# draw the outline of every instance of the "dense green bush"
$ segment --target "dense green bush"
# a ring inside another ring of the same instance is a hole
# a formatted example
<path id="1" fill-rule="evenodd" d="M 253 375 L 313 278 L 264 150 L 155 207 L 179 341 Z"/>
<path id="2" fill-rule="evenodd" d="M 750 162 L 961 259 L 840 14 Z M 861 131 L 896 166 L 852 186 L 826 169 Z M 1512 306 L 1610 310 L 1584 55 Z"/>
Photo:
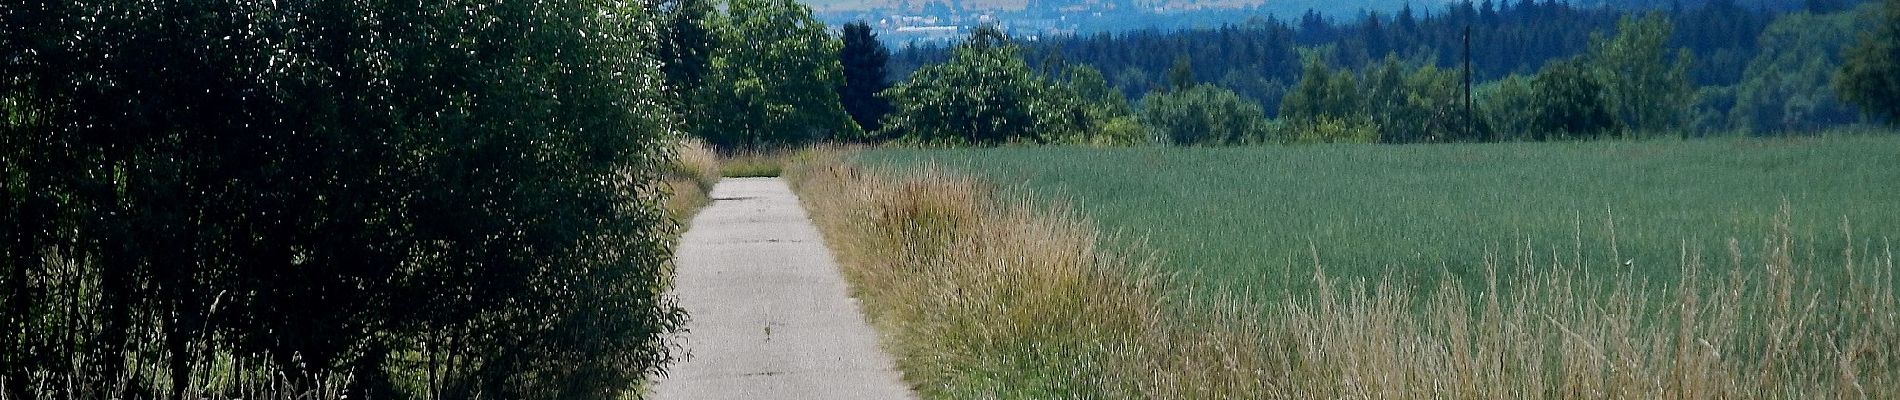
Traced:
<path id="1" fill-rule="evenodd" d="M 1866 114 L 1882 118 L 1888 123 L 1900 123 L 1900 77 L 1900 41 L 1900 0 L 1883 0 L 1878 8 L 1869 8 L 1863 13 L 1872 14 L 1873 29 L 1862 32 L 1859 41 L 1846 50 L 1842 67 L 1834 81 L 1836 88 L 1846 102 L 1860 107 Z"/>
<path id="2" fill-rule="evenodd" d="M 1126 101 L 1112 94 L 1098 71 L 1084 67 L 1063 71 L 1064 79 L 1053 79 L 1033 71 L 1020 56 L 1020 48 L 994 26 L 982 26 L 957 47 L 950 61 L 921 68 L 907 80 L 881 93 L 893 106 L 892 112 L 885 117 L 879 137 L 919 143 L 989 145 L 1013 142 L 1050 143 L 1091 143 L 1122 144 L 1118 138 L 1100 135 L 1101 130 L 1111 119 L 1126 115 Z"/>
<path id="3" fill-rule="evenodd" d="M 1783 16 L 1768 26 L 1758 40 L 1763 50 L 1748 66 L 1741 81 L 1736 87 L 1736 103 L 1730 116 L 1732 127 L 1760 134 L 1790 131 L 1818 131 L 1824 127 L 1857 122 L 1859 112 L 1839 99 L 1830 83 L 1841 64 L 1843 43 L 1850 43 L 1855 33 L 1869 29 L 1863 21 L 1856 22 L 1855 13 L 1810 14 L 1804 12 Z"/>
<path id="4" fill-rule="evenodd" d="M 1475 110 L 1471 110 L 1473 115 L 1467 115 L 1464 90 L 1458 70 L 1436 68 L 1430 65 L 1410 66 L 1402 64 L 1395 58 L 1387 58 L 1383 63 L 1367 69 L 1363 92 L 1366 92 L 1366 113 L 1371 122 L 1366 127 L 1377 126 L 1377 141 L 1388 143 L 1444 142 L 1453 141 L 1478 141 L 1486 138 L 1484 121 L 1477 119 Z M 1467 117 L 1471 119 L 1467 128 Z"/>
<path id="5" fill-rule="evenodd" d="M 1532 124 L 1536 110 L 1528 106 L 1537 96 L 1533 89 L 1532 78 L 1522 75 L 1511 75 L 1476 87 L 1473 94 L 1477 115 L 1495 134 L 1488 139 L 1499 140 L 1515 140 L 1528 139 L 1533 128 Z"/>
<path id="6" fill-rule="evenodd" d="M 825 25 L 814 18 L 807 6 L 788 0 L 728 0 L 723 14 L 710 16 L 713 45 L 708 78 L 690 95 L 691 109 L 686 115 L 691 131 L 722 150 L 782 146 L 836 139 L 856 139 L 864 134 L 842 107 L 837 88 L 845 83 L 839 56 L 841 42 L 826 31 Z"/>
<path id="7" fill-rule="evenodd" d="M 1578 60 L 1547 65 L 1544 70 L 1531 77 L 1513 76 L 1490 83 L 1478 89 L 1476 96 L 1483 124 L 1496 133 L 1492 136 L 1498 140 L 1557 140 L 1605 137 L 1623 132 L 1604 97 L 1604 89 L 1597 76 Z"/>
<path id="8" fill-rule="evenodd" d="M 1578 61 L 1548 64 L 1531 82 L 1533 96 L 1527 104 L 1531 107 L 1530 120 L 1525 124 L 1529 129 L 1528 138 L 1538 140 L 1556 140 L 1576 138 L 1594 138 L 1620 133 L 1622 128 L 1605 98 L 1603 84 Z"/>
<path id="9" fill-rule="evenodd" d="M 1592 35 L 1590 51 L 1582 58 L 1601 87 L 1604 104 L 1621 127 L 1642 134 L 1651 134 L 1679 128 L 1686 122 L 1687 113 L 1697 91 L 1689 79 L 1688 67 L 1693 61 L 1688 49 L 1672 49 L 1666 44 L 1675 29 L 1672 22 L 1658 11 L 1642 15 L 1626 15 L 1618 22 L 1615 36 Z M 1572 123 L 1589 123 L 1583 120 Z"/>
<path id="10" fill-rule="evenodd" d="M 180 397 L 208 390 L 209 379 L 260 379 L 236 368 L 245 365 L 279 371 L 294 385 L 322 384 L 321 375 L 350 374 L 352 397 L 602 398 L 621 392 L 671 359 L 662 337 L 677 328 L 682 313 L 660 294 L 670 224 L 661 210 L 655 180 L 674 121 L 660 104 L 658 64 L 648 55 L 655 30 L 638 4 L 597 0 L 396 2 L 113 1 L 17 3 L 6 7 L 0 64 L 7 115 L 1 137 L 5 257 L 0 266 L 5 335 L 0 335 L 0 397 Z"/>
<path id="11" fill-rule="evenodd" d="M 1200 84 L 1181 90 L 1149 94 L 1143 101 L 1139 117 L 1142 124 L 1148 127 L 1156 141 L 1182 145 L 1216 145 L 1262 143 L 1268 140 L 1268 121 L 1259 104 L 1243 99 L 1232 91 L 1207 84 Z"/>

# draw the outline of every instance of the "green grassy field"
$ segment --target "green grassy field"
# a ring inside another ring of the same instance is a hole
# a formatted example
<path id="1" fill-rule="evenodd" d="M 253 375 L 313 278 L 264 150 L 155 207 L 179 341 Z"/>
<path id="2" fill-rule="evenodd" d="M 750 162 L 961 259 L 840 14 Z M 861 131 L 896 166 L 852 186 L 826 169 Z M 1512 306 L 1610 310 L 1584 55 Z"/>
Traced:
<path id="1" fill-rule="evenodd" d="M 1712 268 L 1729 269 L 1728 240 L 1733 237 L 1744 254 L 1758 253 L 1783 203 L 1792 208 L 1792 227 L 1809 265 L 1838 266 L 1848 245 L 1842 221 L 1851 225 L 1853 244 L 1863 254 L 1884 252 L 1890 239 L 1900 236 L 1900 136 L 1881 134 L 1779 139 L 1719 139 L 1692 141 L 1414 145 L 1349 145 L 1225 148 L 1013 148 L 934 150 L 888 149 L 861 152 L 856 163 L 905 168 L 931 164 L 984 177 L 1002 185 L 1027 188 L 1037 196 L 1068 200 L 1107 231 L 1144 239 L 1191 282 L 1267 295 L 1310 287 L 1314 249 L 1329 275 L 1348 278 L 1375 277 L 1388 271 L 1426 285 L 1447 273 L 1474 283 L 1482 281 L 1485 256 L 1512 257 L 1525 252 L 1622 274 L 1626 269 L 1653 282 L 1674 282 L 1685 248 L 1704 255 Z"/>

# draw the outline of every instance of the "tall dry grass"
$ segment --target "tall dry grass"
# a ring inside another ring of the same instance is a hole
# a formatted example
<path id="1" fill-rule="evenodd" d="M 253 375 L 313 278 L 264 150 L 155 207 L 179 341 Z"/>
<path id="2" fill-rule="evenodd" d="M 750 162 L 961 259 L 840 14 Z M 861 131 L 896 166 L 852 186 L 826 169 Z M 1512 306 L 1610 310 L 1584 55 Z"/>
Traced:
<path id="1" fill-rule="evenodd" d="M 721 178 L 721 168 L 720 157 L 702 140 L 690 137 L 679 140 L 673 148 L 674 158 L 662 175 L 662 183 L 666 189 L 665 208 L 673 218 L 683 223 L 697 210 L 710 202 L 709 195 L 713 187 Z"/>
<path id="2" fill-rule="evenodd" d="M 1161 271 L 1141 249 L 1103 248 L 1100 231 L 1059 204 L 1036 204 L 1026 196 L 1000 192 L 987 183 L 941 171 L 868 171 L 846 164 L 838 151 L 820 152 L 788 171 L 910 382 L 929 398 L 1874 398 L 1900 396 L 1900 310 L 1894 294 L 1894 256 L 1883 240 L 1877 248 L 1843 247 L 1850 261 L 1844 277 L 1822 277 L 1801 262 L 1814 244 L 1797 243 L 1784 210 L 1774 231 L 1765 233 L 1763 254 L 1745 254 L 1735 239 L 1726 250 L 1683 249 L 1680 282 L 1645 282 L 1616 262 L 1587 260 L 1570 252 L 1541 252 L 1530 242 L 1507 246 L 1484 259 L 1488 266 L 1521 266 L 1519 276 L 1490 275 L 1485 287 L 1465 287 L 1455 278 L 1426 283 L 1394 280 L 1338 282 L 1325 276 L 1326 266 L 1312 262 L 1318 293 L 1245 300 L 1192 290 Z"/>
<path id="3" fill-rule="evenodd" d="M 72 370 L 59 373 L 40 373 L 29 376 L 25 388 L 9 388 L 0 383 L 0 400 L 76 399 L 217 400 L 327 400 L 348 399 L 353 377 L 346 373 L 317 373 L 308 375 L 284 370 L 265 363 L 248 363 L 223 351 L 211 350 L 212 361 L 192 366 L 190 386 L 177 391 L 183 394 L 174 397 L 168 374 L 169 354 L 153 341 L 134 343 L 136 348 L 127 350 L 126 364 L 129 368 L 124 374 L 94 380 L 99 361 L 82 355 L 70 355 Z M 11 397 L 16 391 L 21 397 Z"/>
<path id="4" fill-rule="evenodd" d="M 785 166 L 800 155 L 804 151 L 792 149 L 744 149 L 731 152 L 723 159 L 722 176 L 739 178 L 754 177 L 776 177 L 781 175 Z"/>

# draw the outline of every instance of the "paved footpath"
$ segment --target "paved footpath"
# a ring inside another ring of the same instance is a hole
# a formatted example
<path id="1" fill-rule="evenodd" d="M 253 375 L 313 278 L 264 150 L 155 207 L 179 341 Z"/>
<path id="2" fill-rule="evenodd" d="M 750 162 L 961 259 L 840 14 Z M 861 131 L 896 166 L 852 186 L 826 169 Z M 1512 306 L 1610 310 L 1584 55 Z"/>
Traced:
<path id="1" fill-rule="evenodd" d="M 715 201 L 694 217 L 678 248 L 675 291 L 690 317 L 684 337 L 687 359 L 670 367 L 668 376 L 659 379 L 651 394 L 658 399 L 916 399 L 901 379 L 889 355 L 879 348 L 877 333 L 866 323 L 833 258 L 793 192 L 779 178 L 729 178 L 721 181 L 710 194 Z"/>

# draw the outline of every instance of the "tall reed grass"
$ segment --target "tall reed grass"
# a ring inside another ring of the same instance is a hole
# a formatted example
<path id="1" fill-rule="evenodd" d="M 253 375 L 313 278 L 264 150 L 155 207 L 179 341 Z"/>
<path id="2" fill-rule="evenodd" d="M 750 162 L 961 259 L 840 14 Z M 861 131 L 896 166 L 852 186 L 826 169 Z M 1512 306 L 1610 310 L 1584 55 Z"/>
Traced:
<path id="1" fill-rule="evenodd" d="M 1786 206 L 1761 240 L 1767 252 L 1745 255 L 1737 238 L 1724 249 L 1682 248 L 1678 282 L 1652 282 L 1610 260 L 1587 259 L 1580 252 L 1540 252 L 1541 243 L 1502 244 L 1482 260 L 1488 271 L 1484 285 L 1472 288 L 1461 280 L 1333 279 L 1314 245 L 1311 265 L 1260 267 L 1310 269 L 1317 292 L 1236 299 L 1222 290 L 1198 291 L 1156 268 L 1156 259 L 1139 245 L 1108 249 L 1101 245 L 1139 241 L 1107 240 L 1095 226 L 1060 204 L 1040 203 L 973 178 L 937 170 L 869 170 L 848 164 L 840 151 L 822 151 L 787 170 L 910 383 L 928 398 L 1875 398 L 1900 396 L 1900 303 L 1894 295 L 1892 246 L 1816 250 L 1821 243 L 1797 243 Z M 1823 269 L 1803 263 L 1817 251 L 1841 251 L 1848 265 Z"/>

